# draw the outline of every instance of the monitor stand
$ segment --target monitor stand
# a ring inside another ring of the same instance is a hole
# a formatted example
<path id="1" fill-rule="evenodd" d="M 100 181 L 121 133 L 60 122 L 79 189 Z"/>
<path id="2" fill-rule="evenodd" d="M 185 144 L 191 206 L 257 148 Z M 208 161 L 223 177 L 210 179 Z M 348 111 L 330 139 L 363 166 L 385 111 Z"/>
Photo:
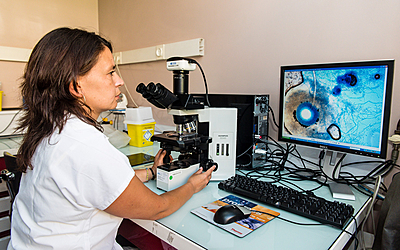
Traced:
<path id="1" fill-rule="evenodd" d="M 328 184 L 333 197 L 334 198 L 340 199 L 355 200 L 355 196 L 349 186 L 346 184 L 335 182 L 334 180 L 338 179 L 341 166 L 342 159 L 345 155 L 343 153 L 327 150 L 324 157 L 323 162 L 322 169 L 327 176 L 329 177 L 327 181 Z"/>

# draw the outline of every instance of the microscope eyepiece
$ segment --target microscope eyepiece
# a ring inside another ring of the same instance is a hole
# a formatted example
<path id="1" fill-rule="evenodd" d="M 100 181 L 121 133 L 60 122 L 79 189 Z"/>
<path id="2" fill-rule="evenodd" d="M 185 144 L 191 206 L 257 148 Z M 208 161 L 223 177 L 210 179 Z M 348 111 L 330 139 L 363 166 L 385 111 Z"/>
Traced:
<path id="1" fill-rule="evenodd" d="M 153 95 L 156 95 L 157 91 L 157 89 L 156 85 L 152 82 L 151 82 L 147 85 L 147 89 L 149 92 L 150 93 Z"/>
<path id="2" fill-rule="evenodd" d="M 145 94 L 147 91 L 146 87 L 144 83 L 140 83 L 136 88 L 136 91 L 141 94 Z"/>
<path id="3" fill-rule="evenodd" d="M 145 84 L 141 83 L 136 87 L 136 91 L 139 93 L 151 103 L 154 105 L 159 108 L 167 108 L 173 103 L 178 100 L 178 97 L 173 94 L 172 92 L 167 89 L 161 84 L 159 83 L 155 84 L 151 82 L 146 86 Z"/>

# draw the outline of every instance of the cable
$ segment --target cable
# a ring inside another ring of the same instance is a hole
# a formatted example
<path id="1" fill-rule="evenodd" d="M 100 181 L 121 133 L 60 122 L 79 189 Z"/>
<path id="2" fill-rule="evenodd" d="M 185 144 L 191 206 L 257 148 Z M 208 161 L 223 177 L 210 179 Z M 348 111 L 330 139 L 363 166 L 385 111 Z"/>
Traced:
<path id="1" fill-rule="evenodd" d="M 193 59 L 192 59 L 199 68 L 202 74 L 204 82 L 205 88 L 205 90 L 206 100 L 209 107 L 211 106 L 209 101 L 208 90 L 207 80 L 206 79 L 205 74 L 201 66 L 198 62 Z"/>
<path id="2" fill-rule="evenodd" d="M 251 146 L 242 153 L 240 155 L 236 156 L 238 158 L 242 156 L 248 152 L 249 150 L 253 148 L 254 144 L 251 145 Z"/>
<path id="3" fill-rule="evenodd" d="M 327 185 L 328 178 L 321 168 L 321 165 L 311 161 L 302 158 L 294 145 L 287 145 L 283 147 L 271 138 L 271 141 L 263 141 L 268 144 L 273 144 L 278 148 L 271 152 L 273 153 L 267 155 L 266 162 L 263 167 L 263 169 L 258 169 L 257 177 L 261 177 L 269 178 L 272 180 L 284 180 L 288 182 L 293 181 L 310 180 L 315 181 L 321 185 L 308 191 L 312 192 L 322 187 Z M 393 165 L 389 162 L 369 161 L 369 163 L 380 163 L 369 173 L 362 176 L 354 176 L 353 174 L 346 172 L 341 172 L 339 176 L 335 181 L 340 183 L 344 183 L 348 185 L 352 185 L 359 190 L 358 184 L 363 183 L 369 183 L 375 172 L 381 169 L 387 169 L 388 165 Z M 300 167 L 285 157 L 289 154 L 300 160 L 302 166 Z M 365 162 L 356 162 L 352 163 L 343 164 L 343 167 L 358 164 L 362 164 Z M 317 166 L 319 169 L 314 170 L 306 166 L 306 163 Z M 284 162 L 283 166 L 286 174 L 281 173 L 283 161 Z M 267 173 L 260 173 L 261 170 L 267 171 Z M 253 178 L 255 174 L 251 172 L 250 174 Z M 325 152 L 321 152 L 322 155 Z M 326 177 L 321 179 L 320 177 Z"/>
<path id="4" fill-rule="evenodd" d="M 126 91 L 128 94 L 128 95 L 133 103 L 136 107 L 139 107 L 134 100 L 131 94 L 126 85 L 127 84 L 124 84 L 124 87 Z M 116 65 L 116 67 L 118 74 L 123 81 L 125 83 L 125 81 L 124 81 L 121 73 L 119 69 L 118 62 L 114 65 Z"/>
<path id="5" fill-rule="evenodd" d="M 278 215 L 271 214 L 263 211 L 253 210 L 250 211 L 253 212 L 265 214 L 284 221 L 287 222 L 297 225 L 306 226 L 321 226 L 326 225 L 328 224 L 318 223 L 301 223 L 293 221 L 292 221 L 288 219 L 283 218 Z"/>
<path id="6" fill-rule="evenodd" d="M 10 146 L 10 145 L 3 141 L 0 141 L 0 144 L 6 145 L 5 146 L 9 149 L 13 148 Z"/>
<path id="7" fill-rule="evenodd" d="M 324 149 L 320 152 L 320 156 L 317 161 L 314 161 L 303 158 L 295 145 L 289 144 L 282 145 L 273 138 L 268 135 L 268 140 L 262 139 L 257 140 L 256 143 L 261 142 L 267 145 L 268 150 L 265 154 L 265 160 L 262 165 L 255 168 L 246 168 L 251 171 L 242 173 L 253 178 L 266 178 L 273 182 L 282 181 L 288 183 L 295 181 L 309 180 L 314 181 L 320 185 L 309 190 L 300 190 L 303 192 L 312 192 L 324 186 L 327 186 L 329 180 L 353 186 L 354 188 L 367 195 L 372 195 L 360 190 L 358 184 L 372 183 L 377 175 L 385 175 L 393 168 L 400 169 L 400 166 L 395 164 L 391 161 L 361 161 L 342 164 L 344 158 L 347 154 L 343 154 L 334 167 L 335 176 L 339 170 L 338 178 L 333 179 L 326 175 L 322 168 L 322 160 L 325 153 Z M 357 176 L 347 171 L 343 171 L 346 167 L 365 163 L 371 164 L 378 163 L 369 173 Z M 242 165 L 236 167 L 239 172 L 243 169 Z M 243 156 L 250 148 L 244 152 L 239 156 Z M 245 166 L 250 166 L 250 163 Z M 274 146 L 273 150 L 270 149 Z M 312 169 L 314 165 L 315 169 Z M 341 163 L 341 168 L 339 167 Z"/>
<path id="8" fill-rule="evenodd" d="M 279 127 L 279 126 L 276 121 L 275 118 L 274 112 L 272 108 L 271 109 L 270 105 L 268 105 L 268 110 L 272 112 L 271 113 L 273 120 L 274 124 L 278 129 Z"/>
<path id="9" fill-rule="evenodd" d="M 339 168 L 341 164 L 341 163 L 345 157 L 346 155 L 347 154 L 342 154 L 341 158 L 338 160 L 335 166 L 332 174 L 332 178 L 335 179 L 335 177 L 336 173 Z"/>
<path id="10" fill-rule="evenodd" d="M 4 133 L 11 125 L 16 117 L 22 110 L 23 109 L 20 109 L 16 112 L 18 113 L 15 113 L 11 120 L 7 125 L 1 132 L 0 130 L 0 134 Z"/>
<path id="11" fill-rule="evenodd" d="M 279 219 L 296 225 L 305 226 L 325 226 L 329 224 L 319 223 L 301 223 L 284 218 L 280 217 L 278 216 L 280 215 L 275 215 L 267 212 L 256 210 L 252 210 L 251 208 L 251 212 L 254 212 L 268 215 Z M 358 246 L 358 240 L 355 236 L 357 235 L 357 222 L 355 217 L 353 216 L 352 215 L 352 219 L 355 223 L 356 224 L 355 228 L 355 232 L 354 234 L 344 229 L 342 229 L 342 232 L 344 232 L 348 234 L 353 237 L 354 236 L 356 242 L 356 246 Z M 350 220 L 348 223 L 349 226 L 350 222 Z"/>
<path id="12" fill-rule="evenodd" d="M 390 161 L 380 162 L 379 161 L 380 164 L 368 173 L 364 175 L 359 177 L 361 179 L 357 179 L 358 176 L 355 176 L 350 173 L 346 172 L 341 173 L 344 174 L 346 174 L 352 176 L 354 180 L 353 184 L 354 183 L 358 184 L 361 183 L 362 183 L 371 179 L 375 179 L 375 174 L 380 172 L 383 170 L 393 169 L 393 163 L 389 160 Z M 378 175 L 385 176 L 388 172 L 388 171 L 384 171 L 384 174 L 380 174 Z M 355 164 L 366 163 L 364 162 L 360 162 L 356 163 L 352 163 Z M 367 161 L 366 162 L 372 163 L 375 161 Z M 341 180 L 346 180 L 343 178 L 341 178 Z M 346 164 L 349 165 L 351 164 Z"/>
<path id="13" fill-rule="evenodd" d="M 343 154 L 339 161 L 335 165 L 333 171 L 334 176 L 338 175 L 335 173 L 339 172 L 339 177 L 333 179 L 325 174 L 322 168 L 322 155 L 320 155 L 318 162 L 313 162 L 309 160 L 302 158 L 300 154 L 297 150 L 295 146 L 291 147 L 284 148 L 277 142 L 272 138 L 268 135 L 268 140 L 272 141 L 276 147 L 284 152 L 288 152 L 291 156 L 293 156 L 300 161 L 303 169 L 308 169 L 311 167 L 306 165 L 306 163 L 311 165 L 317 166 L 318 170 L 307 170 L 307 175 L 312 175 L 308 178 L 302 177 L 300 178 L 304 180 L 304 179 L 316 181 L 322 185 L 326 185 L 326 181 L 321 182 L 318 178 L 323 177 L 326 179 L 335 181 L 339 183 L 343 183 L 356 186 L 361 183 L 369 182 L 372 178 L 372 180 L 379 175 L 384 176 L 392 170 L 393 168 L 400 169 L 400 166 L 389 160 L 384 162 L 380 161 L 368 161 L 368 163 L 373 163 L 378 163 L 377 166 L 365 175 L 361 176 L 356 176 L 350 173 L 341 171 L 339 167 L 343 160 L 346 155 L 347 154 Z M 294 163 L 288 158 L 290 157 L 285 157 L 285 166 L 282 167 L 286 170 L 288 170 L 288 165 L 297 169 L 302 169 Z M 361 161 L 359 162 L 355 162 L 344 164 L 343 163 L 341 169 L 343 170 L 344 167 L 347 166 L 367 163 L 366 161 Z M 269 110 L 271 113 L 275 126 L 279 127 L 274 117 L 274 113 L 272 108 L 268 106 Z M 271 142 L 260 140 L 264 143 L 268 144 L 272 144 Z M 326 154 L 324 151 L 321 151 L 321 154 Z"/>
<path id="14" fill-rule="evenodd" d="M 344 232 L 345 232 L 351 235 L 351 237 L 354 237 L 355 243 L 355 248 L 353 249 L 357 250 L 358 249 L 359 241 L 357 238 L 358 230 L 357 220 L 356 219 L 354 215 L 352 217 L 355 224 L 355 230 L 354 234 L 353 234 L 349 232 L 344 230 Z"/>
<path id="15" fill-rule="evenodd" d="M 251 212 L 253 212 L 265 214 L 273 217 L 276 218 L 283 220 L 283 221 L 291 223 L 296 225 L 307 226 L 325 226 L 329 224 L 319 223 L 301 223 L 289 220 L 290 219 L 283 218 L 278 215 L 271 214 L 267 212 L 256 210 L 251 210 Z M 352 236 L 353 236 L 357 233 L 353 234 L 351 233 L 343 229 L 342 228 L 342 232 L 345 232 L 351 235 Z M 352 217 L 357 225 L 356 220 L 354 216 L 352 216 Z M 356 229 L 357 231 L 357 226 Z"/>
<path id="16" fill-rule="evenodd" d="M 371 203 L 368 208 L 364 221 L 362 222 L 361 229 L 361 239 L 362 249 L 365 249 L 365 241 L 363 232 L 365 224 L 369 215 L 371 214 L 372 218 L 373 226 L 374 231 L 375 229 L 374 221 L 373 214 L 374 213 L 371 213 L 372 210 L 378 194 L 380 185 L 381 183 L 382 177 L 379 175 L 376 180 L 373 194 Z M 375 232 L 374 233 L 375 235 Z"/>
<path id="17" fill-rule="evenodd" d="M 268 215 L 286 222 L 301 226 L 325 226 L 329 224 L 317 223 L 301 223 L 294 221 L 281 217 L 278 216 L 280 215 L 275 215 L 267 212 L 256 210 L 251 210 L 251 212 L 259 213 Z M 354 234 L 344 229 L 342 229 L 342 232 L 344 232 L 348 234 L 352 237 L 354 237 L 356 250 L 358 247 L 358 240 L 356 236 L 357 234 L 357 224 L 356 220 L 354 216 L 352 216 L 353 219 L 356 225 Z"/>
<path id="18" fill-rule="evenodd" d="M 274 181 L 278 181 L 286 183 L 291 184 L 290 180 L 306 179 L 315 180 L 318 175 L 322 176 L 324 175 L 323 171 L 319 170 L 309 170 L 313 175 L 309 178 L 302 176 L 295 176 L 297 171 L 301 171 L 304 169 L 297 167 L 294 163 L 292 169 L 287 166 L 293 163 L 287 159 L 285 166 L 285 170 L 290 173 L 288 175 L 282 174 L 281 171 L 271 172 L 272 170 L 271 168 L 268 175 L 263 174 L 258 171 L 254 171 L 248 175 L 253 176 L 257 176 L 257 178 L 266 177 L 264 178 L 269 178 Z M 359 177 L 347 172 L 341 173 L 340 176 L 337 180 L 352 185 L 356 184 L 354 183 L 366 182 L 372 177 L 374 173 L 383 169 L 387 169 L 391 165 L 395 167 L 390 161 L 383 162 L 375 161 L 371 161 L 368 163 L 375 163 L 373 162 L 380 163 L 366 175 Z M 291 146 L 287 144 L 286 147 L 278 146 L 279 151 L 285 151 L 284 155 L 291 154 L 297 158 L 301 159 L 301 155 L 296 149 L 296 147 Z M 359 244 L 359 240 L 357 237 L 357 229 L 354 234 L 344 230 L 343 231 L 349 234 L 354 237 L 356 248 Z M 376 190 L 375 195 L 369 209 L 368 215 L 372 209 L 372 204 L 376 202 L 377 197 L 377 193 L 380 188 L 378 185 L 375 189 Z M 326 185 L 327 180 L 325 177 L 325 182 L 318 181 L 321 186 L 314 188 L 317 189 L 325 185 Z M 363 164 L 363 162 L 356 162 L 348 164 L 342 166 L 345 166 L 359 164 Z M 311 190 L 306 191 L 302 190 L 304 192 L 311 192 Z M 381 182 L 380 180 L 377 180 L 377 184 Z M 365 220 L 363 224 L 362 229 L 365 224 Z M 339 159 L 340 163 L 343 159 Z M 277 218 L 284 219 L 279 217 Z"/>

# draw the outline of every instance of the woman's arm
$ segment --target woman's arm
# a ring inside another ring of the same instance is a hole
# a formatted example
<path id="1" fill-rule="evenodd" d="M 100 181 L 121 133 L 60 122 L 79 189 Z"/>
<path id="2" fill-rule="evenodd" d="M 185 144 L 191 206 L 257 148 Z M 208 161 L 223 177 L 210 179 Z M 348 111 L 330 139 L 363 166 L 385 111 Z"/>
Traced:
<path id="1" fill-rule="evenodd" d="M 136 171 L 136 174 L 128 186 L 124 191 L 105 211 L 116 216 L 127 218 L 146 219 L 155 220 L 166 217 L 174 212 L 182 206 L 185 202 L 191 198 L 193 194 L 198 192 L 204 188 L 208 183 L 210 181 L 212 172 L 215 168 L 214 166 L 203 173 L 201 168 L 189 178 L 188 182 L 178 188 L 168 192 L 158 195 L 153 192 L 144 185 L 141 178 L 146 179 L 146 170 Z M 157 154 L 153 166 L 153 170 L 156 175 L 156 166 L 163 164 L 163 158 L 165 155 L 165 151 L 160 150 Z"/>
<path id="2" fill-rule="evenodd" d="M 149 189 L 135 176 L 125 190 L 105 211 L 116 216 L 127 218 L 131 218 L 156 220 L 167 216 L 171 214 L 181 207 L 185 202 L 191 198 L 193 194 L 200 191 L 207 185 L 211 178 L 211 174 L 215 167 L 214 166 L 203 173 L 201 168 L 189 178 L 188 182 L 180 187 L 168 192 L 158 195 L 153 192 Z"/>

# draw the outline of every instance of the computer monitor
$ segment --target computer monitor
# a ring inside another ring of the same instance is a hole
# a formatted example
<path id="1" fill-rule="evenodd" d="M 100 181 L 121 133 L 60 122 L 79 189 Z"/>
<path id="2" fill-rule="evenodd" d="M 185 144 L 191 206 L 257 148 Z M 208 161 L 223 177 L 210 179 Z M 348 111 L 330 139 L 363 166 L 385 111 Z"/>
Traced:
<path id="1" fill-rule="evenodd" d="M 381 60 L 379 61 L 366 61 L 337 63 L 282 66 L 280 76 L 280 111 L 278 139 L 280 141 L 324 149 L 326 153 L 322 163 L 325 174 L 333 178 L 337 178 L 339 174 L 340 162 L 343 154 L 348 153 L 386 159 L 394 66 L 394 60 Z"/>

